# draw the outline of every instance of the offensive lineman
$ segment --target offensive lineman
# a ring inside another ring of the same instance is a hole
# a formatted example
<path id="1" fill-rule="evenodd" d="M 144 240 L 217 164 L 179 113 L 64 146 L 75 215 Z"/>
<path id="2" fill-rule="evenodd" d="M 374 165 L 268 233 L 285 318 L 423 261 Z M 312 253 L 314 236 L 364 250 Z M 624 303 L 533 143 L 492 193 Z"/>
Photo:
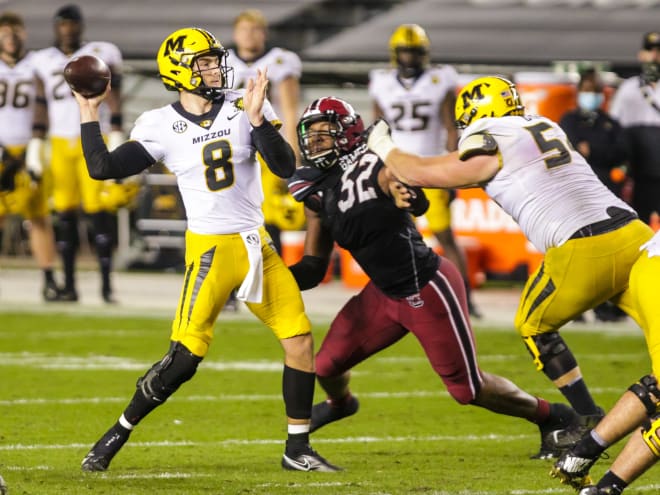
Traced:
<path id="1" fill-rule="evenodd" d="M 78 210 L 81 206 L 83 213 L 89 217 L 94 234 L 94 242 L 101 275 L 101 296 L 106 303 L 114 302 L 110 278 L 113 243 L 113 221 L 111 211 L 115 207 L 104 203 L 105 188 L 112 186 L 91 179 L 87 172 L 80 142 L 80 122 L 77 107 L 73 96 L 63 77 L 63 70 L 67 62 L 73 57 L 86 54 L 96 55 L 107 63 L 112 72 L 112 89 L 102 110 L 103 133 L 108 133 L 108 145 L 113 150 L 123 139 L 119 89 L 122 58 L 119 50 L 114 44 L 98 41 L 82 43 L 83 18 L 80 9 L 73 4 L 59 8 L 54 17 L 55 45 L 36 52 L 34 57 L 37 70 L 37 100 L 34 132 L 27 149 L 26 166 L 35 176 L 41 176 L 45 166 L 45 135 L 49 134 L 51 149 L 51 159 L 53 207 L 57 215 L 57 242 L 64 269 L 65 282 L 60 299 L 67 301 L 78 301 L 75 276 L 75 267 L 78 242 Z"/>
<path id="2" fill-rule="evenodd" d="M 642 247 L 642 253 L 631 271 L 630 284 L 640 325 L 643 329 L 652 365 L 652 373 L 643 377 L 627 390 L 597 426 L 560 457 L 550 474 L 577 489 L 590 484 L 581 491 L 579 495 L 620 495 L 629 484 L 633 482 L 657 462 L 660 457 L 660 394 L 656 377 L 660 375 L 660 307 L 657 303 L 657 286 L 660 279 L 660 231 Z M 629 434 L 630 438 L 622 451 L 596 485 L 591 485 L 589 471 L 607 448 Z"/>
<path id="3" fill-rule="evenodd" d="M 0 110 L 0 121 L 4 123 L 0 128 L 0 219 L 8 214 L 17 214 L 29 221 L 29 236 L 31 252 L 38 265 L 45 275 L 42 295 L 45 301 L 60 301 L 60 290 L 55 281 L 53 271 L 56 259 L 56 247 L 47 199 L 47 183 L 34 180 L 25 169 L 25 151 L 32 134 L 36 93 L 35 86 L 35 53 L 25 51 L 26 33 L 23 19 L 15 13 L 5 12 L 0 17 L 0 85 L 3 89 Z"/>
<path id="4" fill-rule="evenodd" d="M 528 239 L 545 255 L 543 263 L 529 278 L 523 291 L 515 319 L 515 326 L 532 356 L 537 369 L 543 371 L 584 419 L 584 424 L 577 430 L 555 439 L 557 445 L 566 448 L 579 439 L 584 430 L 592 427 L 603 417 L 603 412 L 595 403 L 582 376 L 577 361 L 559 333 L 559 329 L 578 315 L 609 299 L 639 322 L 628 280 L 633 265 L 640 255 L 639 248 L 654 234 L 650 228 L 638 219 L 635 212 L 601 183 L 583 157 L 570 146 L 567 136 L 555 123 L 543 117 L 526 115 L 515 85 L 502 77 L 481 77 L 468 84 L 458 96 L 455 115 L 457 126 L 464 128 L 457 151 L 443 156 L 422 157 L 404 152 L 389 138 L 387 123 L 379 121 L 369 135 L 369 147 L 379 155 L 400 180 L 408 184 L 429 187 L 480 187 L 518 223 Z M 558 452 L 541 451 L 543 457 L 557 456 Z"/>
<path id="5" fill-rule="evenodd" d="M 281 465 L 289 470 L 334 472 L 339 470 L 314 451 L 309 444 L 309 428 L 315 381 L 311 325 L 305 313 L 302 298 L 292 275 L 273 247 L 263 225 L 260 167 L 255 157 L 257 150 L 272 171 L 281 177 L 289 177 L 295 170 L 295 158 L 292 150 L 277 130 L 279 121 L 265 97 L 268 82 L 265 72 L 258 71 L 256 80 L 249 80 L 245 90 L 231 90 L 231 67 L 226 65 L 226 51 L 211 33 L 199 28 L 183 28 L 169 35 L 161 45 L 157 58 L 160 76 L 166 88 L 179 93 L 178 102 L 142 114 L 135 123 L 130 140 L 109 154 L 102 139 L 98 121 L 98 107 L 107 93 L 91 100 L 75 95 L 80 106 L 82 143 L 90 175 L 97 179 L 122 178 L 138 173 L 161 161 L 175 175 L 185 206 L 188 224 L 186 235 L 186 275 L 172 328 L 170 348 L 166 355 L 140 378 L 133 398 L 117 422 L 98 441 L 82 461 L 84 471 L 104 471 L 139 422 L 194 375 L 213 338 L 213 326 L 231 291 L 235 290 L 251 311 L 273 331 L 284 349 L 283 394 L 288 421 L 288 437 Z"/>
<path id="6" fill-rule="evenodd" d="M 457 129 L 454 124 L 453 114 L 456 98 L 455 94 L 458 75 L 453 67 L 448 65 L 438 66 L 429 64 L 430 41 L 424 29 L 416 24 L 402 24 L 396 28 L 389 40 L 389 49 L 392 69 L 373 69 L 369 75 L 369 93 L 373 103 L 374 120 L 383 117 L 390 124 L 394 141 L 404 150 L 426 156 L 433 155 L 455 150 L 458 139 Z M 451 227 L 450 206 L 450 191 L 439 189 L 429 189 L 424 192 L 431 203 L 425 215 L 430 230 L 443 248 L 444 256 L 450 259 L 459 269 L 465 282 L 470 314 L 474 317 L 479 317 L 480 313 L 472 301 L 465 257 L 457 244 Z"/>
<path id="7" fill-rule="evenodd" d="M 304 112 L 298 126 L 299 144 L 308 166 L 299 168 L 290 181 L 290 188 L 296 199 L 304 203 L 308 225 L 303 259 L 290 268 L 302 290 L 314 287 L 323 279 L 335 241 L 349 251 L 371 280 L 360 293 L 350 299 L 334 319 L 316 357 L 318 379 L 329 399 L 314 406 L 312 414 L 312 430 L 355 413 L 359 403 L 349 390 L 350 368 L 398 341 L 409 332 L 415 335 L 425 352 L 431 365 L 457 403 L 480 406 L 493 412 L 526 419 L 537 424 L 543 440 L 553 431 L 567 428 L 578 419 L 577 414 L 565 404 L 551 404 L 524 391 L 507 379 L 481 370 L 476 355 L 476 348 L 468 314 L 464 285 L 457 269 L 448 259 L 440 257 L 425 244 L 410 214 L 423 214 L 429 204 L 421 190 L 397 191 L 403 186 L 395 180 L 376 155 L 368 150 L 363 136 L 364 126 L 361 118 L 347 102 L 333 97 L 325 97 L 314 101 Z M 402 195 L 407 196 L 405 208 L 397 201 Z"/>

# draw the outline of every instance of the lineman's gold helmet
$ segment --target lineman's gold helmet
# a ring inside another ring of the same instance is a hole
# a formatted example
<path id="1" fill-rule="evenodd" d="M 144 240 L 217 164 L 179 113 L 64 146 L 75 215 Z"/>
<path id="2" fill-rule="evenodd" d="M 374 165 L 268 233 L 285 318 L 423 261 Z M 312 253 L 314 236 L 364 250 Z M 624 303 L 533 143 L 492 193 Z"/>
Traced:
<path id="1" fill-rule="evenodd" d="M 173 91 L 188 91 L 212 100 L 220 95 L 224 90 L 233 87 L 233 69 L 226 65 L 227 51 L 211 33 L 201 28 L 190 27 L 175 31 L 166 38 L 161 45 L 157 57 L 159 75 L 166 88 Z M 223 82 L 222 87 L 209 87 L 204 84 L 201 73 L 195 67 L 195 61 L 198 57 L 207 55 L 218 56 Z"/>
<path id="2" fill-rule="evenodd" d="M 457 98 L 455 108 L 456 126 L 460 128 L 466 127 L 476 120 L 485 117 L 499 117 L 513 115 L 520 116 L 524 114 L 524 107 L 514 83 L 502 77 L 493 76 L 479 78 L 471 82 L 462 89 Z"/>

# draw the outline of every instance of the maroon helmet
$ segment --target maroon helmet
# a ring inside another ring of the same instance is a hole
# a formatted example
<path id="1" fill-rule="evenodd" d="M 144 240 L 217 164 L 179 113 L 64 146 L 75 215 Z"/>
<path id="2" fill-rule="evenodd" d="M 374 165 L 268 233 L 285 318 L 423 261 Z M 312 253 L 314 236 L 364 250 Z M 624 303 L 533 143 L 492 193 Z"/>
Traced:
<path id="1" fill-rule="evenodd" d="M 359 144 L 364 142 L 364 125 L 362 119 L 348 102 L 335 97 L 323 97 L 314 101 L 305 109 L 297 127 L 298 141 L 304 160 L 320 169 L 328 169 L 338 163 L 340 156 L 353 150 Z M 322 136 L 331 136 L 333 145 L 319 150 L 317 143 Z M 317 122 L 327 122 L 331 124 L 326 131 L 310 131 L 310 126 Z"/>

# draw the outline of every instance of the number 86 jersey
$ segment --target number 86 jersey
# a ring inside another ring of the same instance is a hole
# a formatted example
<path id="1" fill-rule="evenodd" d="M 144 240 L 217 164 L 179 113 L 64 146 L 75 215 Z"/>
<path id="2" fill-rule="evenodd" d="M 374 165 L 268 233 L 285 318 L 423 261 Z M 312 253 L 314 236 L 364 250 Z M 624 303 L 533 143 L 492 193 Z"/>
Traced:
<path id="1" fill-rule="evenodd" d="M 583 156 L 573 149 L 566 135 L 558 125 L 545 117 L 535 116 L 508 116 L 495 118 L 483 118 L 475 121 L 464 130 L 459 141 L 459 154 L 470 147 L 469 143 L 484 140 L 469 140 L 470 136 L 481 134 L 489 135 L 496 141 L 501 169 L 483 187 L 487 194 L 507 213 L 517 222 L 527 238 L 539 251 L 544 252 L 565 242 L 578 230 L 585 226 L 610 218 L 606 210 L 612 206 L 633 211 L 629 206 L 610 191 L 597 177 Z"/>
<path id="2" fill-rule="evenodd" d="M 243 232 L 260 227 L 264 223 L 261 208 L 263 197 L 260 167 L 256 159 L 256 150 L 251 135 L 252 128 L 243 107 L 243 91 L 226 91 L 224 101 L 214 104 L 208 113 L 200 116 L 188 114 L 178 102 L 161 108 L 145 112 L 139 117 L 131 134 L 131 139 L 139 142 L 156 161 L 160 161 L 175 175 L 185 208 L 189 231 L 200 234 L 227 234 Z M 263 107 L 264 117 L 278 127 L 280 123 L 269 102 L 265 101 Z"/>

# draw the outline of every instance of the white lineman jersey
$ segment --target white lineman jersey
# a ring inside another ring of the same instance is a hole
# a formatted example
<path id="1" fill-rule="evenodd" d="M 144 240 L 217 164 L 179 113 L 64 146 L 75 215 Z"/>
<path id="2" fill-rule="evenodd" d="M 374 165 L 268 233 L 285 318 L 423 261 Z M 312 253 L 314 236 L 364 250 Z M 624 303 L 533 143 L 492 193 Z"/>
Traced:
<path id="1" fill-rule="evenodd" d="M 27 144 L 32 135 L 32 126 L 36 93 L 35 82 L 35 73 L 34 52 L 28 52 L 15 66 L 11 66 L 0 60 L 0 123 L 0 146 L 17 146 Z"/>
<path id="2" fill-rule="evenodd" d="M 48 105 L 49 123 L 49 132 L 51 136 L 73 138 L 80 136 L 80 126 L 79 109 L 74 97 L 63 76 L 63 70 L 69 60 L 81 55 L 96 55 L 115 71 L 120 70 L 122 63 L 121 53 L 116 45 L 106 42 L 95 41 L 86 43 L 69 57 L 56 47 L 45 48 L 36 52 L 38 74 L 44 85 L 45 96 Z M 104 103 L 100 109 L 100 120 L 102 129 L 105 133 L 109 128 L 109 111 Z"/>
<path id="3" fill-rule="evenodd" d="M 505 117 L 479 119 L 465 129 L 461 137 L 459 145 L 469 136 L 475 134 L 488 134 L 494 138 L 498 146 L 501 164 L 501 168 L 484 187 L 487 194 L 497 203 L 517 222 L 529 241 L 541 252 L 564 243 L 580 228 L 611 217 L 605 211 L 611 206 L 633 211 L 627 204 L 616 196 L 599 180 L 583 157 L 573 149 L 566 135 L 558 125 L 545 117 L 535 116 L 509 116 Z"/>
<path id="4" fill-rule="evenodd" d="M 226 234 L 244 232 L 261 226 L 264 220 L 261 208 L 263 197 L 260 166 L 256 158 L 256 150 L 251 137 L 251 126 L 243 107 L 243 91 L 227 90 L 223 105 L 216 105 L 206 120 L 199 123 L 177 103 L 143 113 L 136 122 L 129 138 L 139 142 L 156 161 L 160 161 L 175 175 L 185 208 L 189 231 L 199 234 Z M 270 104 L 266 99 L 263 108 L 264 117 L 272 122 L 278 120 Z"/>
<path id="5" fill-rule="evenodd" d="M 258 69 L 262 71 L 267 68 L 267 76 L 271 84 L 270 87 L 269 100 L 273 102 L 279 101 L 279 96 L 277 92 L 278 85 L 284 80 L 291 77 L 298 79 L 301 77 L 302 69 L 302 63 L 300 57 L 293 52 L 279 47 L 274 47 L 269 50 L 259 58 L 249 63 L 240 58 L 233 49 L 229 49 L 227 62 L 234 70 L 234 83 L 233 87 L 236 89 L 244 88 L 250 78 L 256 78 Z M 277 112 L 282 111 L 275 106 Z"/>
<path id="6" fill-rule="evenodd" d="M 402 150 L 426 156 L 439 154 L 445 151 L 447 138 L 446 124 L 441 117 L 441 106 L 448 92 L 455 92 L 458 75 L 452 66 L 435 66 L 427 69 L 416 79 L 409 86 L 399 79 L 397 69 L 378 69 L 370 71 L 369 80 L 369 93 L 371 98 L 378 106 L 391 127 L 393 140 Z"/>

